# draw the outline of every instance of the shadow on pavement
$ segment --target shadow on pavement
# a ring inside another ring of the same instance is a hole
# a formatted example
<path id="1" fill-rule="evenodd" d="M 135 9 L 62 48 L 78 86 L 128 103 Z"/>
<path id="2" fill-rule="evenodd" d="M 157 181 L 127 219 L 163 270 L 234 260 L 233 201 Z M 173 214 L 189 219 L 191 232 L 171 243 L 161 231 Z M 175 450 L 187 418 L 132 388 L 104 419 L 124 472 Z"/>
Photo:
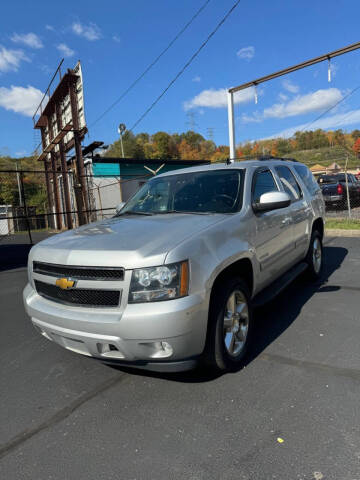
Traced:
<path id="1" fill-rule="evenodd" d="M 25 244 L 8 244 L 2 245 L 0 242 L 0 271 L 3 271 L 26 266 L 27 264 L 28 254 L 32 246 L 29 243 Z"/>
<path id="2" fill-rule="evenodd" d="M 19 233 L 15 234 L 12 234 L 0 237 L 0 272 L 17 268 L 24 267 L 27 265 L 28 254 L 32 246 L 28 234 Z M 42 232 L 33 231 L 32 234 L 33 245 L 53 235 L 55 232 L 46 231 Z"/>
<path id="3" fill-rule="evenodd" d="M 297 318 L 306 302 L 316 293 L 328 292 L 340 290 L 338 286 L 326 286 L 330 277 L 341 265 L 348 252 L 346 248 L 340 247 L 324 246 L 324 256 L 325 262 L 321 279 L 315 283 L 307 283 L 302 276 L 300 277 L 275 299 L 265 306 L 255 312 L 256 325 L 254 339 L 252 347 L 246 359 L 245 366 L 251 362 L 258 356 L 290 326 Z"/>
<path id="4" fill-rule="evenodd" d="M 252 346 L 245 359 L 241 368 L 234 372 L 228 374 L 236 373 L 253 361 L 295 321 L 307 301 L 317 292 L 322 292 L 337 291 L 339 287 L 326 285 L 330 277 L 341 265 L 348 252 L 347 248 L 328 246 L 324 246 L 324 265 L 322 277 L 318 282 L 310 284 L 305 281 L 303 277 L 299 277 L 295 282 L 285 289 L 283 293 L 269 303 L 263 308 L 255 310 L 254 314 L 255 320 L 255 328 Z M 188 383 L 199 383 L 212 381 L 223 374 L 206 371 L 200 368 L 189 372 L 173 373 L 161 373 L 122 367 L 112 367 L 130 374 L 147 377 L 165 379 L 169 381 Z"/>

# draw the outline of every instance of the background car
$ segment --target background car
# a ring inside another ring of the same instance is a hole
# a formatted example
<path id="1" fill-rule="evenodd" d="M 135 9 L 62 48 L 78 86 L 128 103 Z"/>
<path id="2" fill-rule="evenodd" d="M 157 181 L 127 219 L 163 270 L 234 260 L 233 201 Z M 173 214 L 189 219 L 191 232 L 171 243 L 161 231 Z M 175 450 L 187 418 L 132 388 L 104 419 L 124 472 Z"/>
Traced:
<path id="1" fill-rule="evenodd" d="M 318 182 L 320 186 L 326 205 L 343 208 L 347 208 L 347 188 L 348 188 L 350 204 L 352 206 L 360 206 L 360 182 L 357 181 L 355 175 L 351 174 L 340 173 L 340 174 L 319 175 Z M 347 176 L 347 182 L 346 179 L 346 174 Z"/>

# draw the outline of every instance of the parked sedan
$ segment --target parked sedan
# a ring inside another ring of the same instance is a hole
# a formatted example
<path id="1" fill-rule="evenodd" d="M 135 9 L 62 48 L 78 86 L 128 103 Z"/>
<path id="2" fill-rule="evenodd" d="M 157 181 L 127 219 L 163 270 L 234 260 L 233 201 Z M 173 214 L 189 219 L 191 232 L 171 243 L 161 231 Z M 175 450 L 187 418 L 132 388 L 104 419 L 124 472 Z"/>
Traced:
<path id="1" fill-rule="evenodd" d="M 326 205 L 329 206 L 336 206 L 345 208 L 347 205 L 347 187 L 349 192 L 349 197 L 351 206 L 356 206 L 360 205 L 360 183 L 353 174 L 347 174 L 347 182 L 345 173 L 339 173 L 341 174 L 322 175 L 318 178 L 318 182 L 322 191 Z"/>

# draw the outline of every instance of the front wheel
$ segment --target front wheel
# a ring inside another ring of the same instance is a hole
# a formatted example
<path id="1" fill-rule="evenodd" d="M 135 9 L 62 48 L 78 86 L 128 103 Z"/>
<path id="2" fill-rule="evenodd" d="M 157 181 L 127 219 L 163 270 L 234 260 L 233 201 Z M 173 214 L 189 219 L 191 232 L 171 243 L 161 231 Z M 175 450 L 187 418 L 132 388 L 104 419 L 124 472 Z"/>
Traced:
<path id="1" fill-rule="evenodd" d="M 323 251 L 322 238 L 320 234 L 316 229 L 312 232 L 309 249 L 307 254 L 306 261 L 308 264 L 307 276 L 312 280 L 316 280 L 320 278 L 322 272 L 323 264 Z"/>
<path id="2" fill-rule="evenodd" d="M 213 294 L 210 306 L 207 342 L 204 359 L 208 365 L 215 369 L 220 371 L 233 370 L 240 367 L 250 343 L 253 325 L 252 310 L 249 290 L 246 284 L 242 279 L 236 278 L 230 278 L 221 285 L 217 287 Z"/>

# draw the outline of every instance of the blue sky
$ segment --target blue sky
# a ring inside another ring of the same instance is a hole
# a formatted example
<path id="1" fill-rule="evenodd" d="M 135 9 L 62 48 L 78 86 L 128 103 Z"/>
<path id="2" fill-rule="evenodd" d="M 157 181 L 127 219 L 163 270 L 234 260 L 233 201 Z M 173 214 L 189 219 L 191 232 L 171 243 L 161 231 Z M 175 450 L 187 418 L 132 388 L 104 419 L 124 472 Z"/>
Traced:
<path id="1" fill-rule="evenodd" d="M 81 0 L 76 2 L 63 0 L 61 14 L 58 2 L 30 2 L 23 0 L 3 3 L 0 39 L 0 154 L 18 156 L 31 153 L 38 139 L 33 134 L 31 114 L 59 61 L 65 56 L 65 67 L 73 67 L 79 58 L 82 63 L 85 89 L 86 119 L 90 131 L 84 143 L 99 139 L 107 143 L 117 140 L 117 125 L 123 121 L 129 128 L 167 85 L 231 7 L 235 0 L 212 0 L 186 31 L 128 96 L 98 122 L 94 122 L 165 47 L 206 0 L 146 0 L 89 2 Z M 134 133 L 145 131 L 151 133 L 161 130 L 171 133 L 186 131 L 191 114 L 197 125 L 196 129 L 206 137 L 208 127 L 213 128 L 216 144 L 228 144 L 227 117 L 225 89 L 358 41 L 359 2 L 355 0 L 334 1 L 242 0 L 233 13 L 181 77 L 136 129 Z M 237 141 L 254 140 L 280 134 L 287 136 L 297 129 L 302 128 L 360 84 L 360 50 L 332 60 L 332 81 L 328 83 L 327 64 L 323 63 L 262 85 L 258 90 L 258 104 L 254 100 L 254 91 L 243 91 L 235 108 Z M 311 127 L 354 129 L 360 127 L 360 89 Z"/>

